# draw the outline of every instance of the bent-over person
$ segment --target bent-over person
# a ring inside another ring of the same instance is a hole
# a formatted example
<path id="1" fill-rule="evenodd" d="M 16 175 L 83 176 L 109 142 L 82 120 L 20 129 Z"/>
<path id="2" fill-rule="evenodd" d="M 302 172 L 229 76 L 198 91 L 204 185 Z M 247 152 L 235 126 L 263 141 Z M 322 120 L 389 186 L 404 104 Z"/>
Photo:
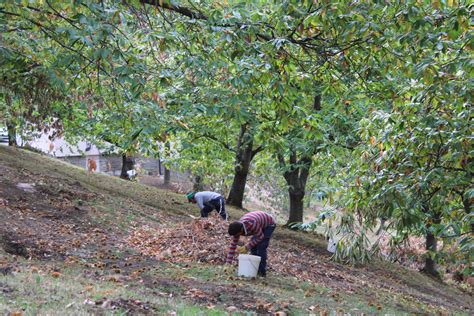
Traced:
<path id="1" fill-rule="evenodd" d="M 186 195 L 188 202 L 195 203 L 199 206 L 201 213 L 202 218 L 208 217 L 209 213 L 215 209 L 218 214 L 226 221 L 228 217 L 225 207 L 225 200 L 223 196 L 218 193 L 209 191 L 203 191 L 201 192 L 191 192 Z"/>
<path id="2" fill-rule="evenodd" d="M 233 237 L 227 254 L 226 263 L 231 264 L 237 252 L 242 253 L 250 251 L 252 255 L 260 256 L 261 258 L 260 264 L 258 270 L 258 275 L 264 277 L 266 276 L 267 261 L 267 249 L 269 245 L 270 239 L 276 227 L 276 221 L 272 214 L 261 211 L 254 211 L 246 214 L 236 221 L 229 224 L 228 233 Z M 241 235 L 246 236 L 253 236 L 246 246 L 237 247 L 237 245 Z"/>

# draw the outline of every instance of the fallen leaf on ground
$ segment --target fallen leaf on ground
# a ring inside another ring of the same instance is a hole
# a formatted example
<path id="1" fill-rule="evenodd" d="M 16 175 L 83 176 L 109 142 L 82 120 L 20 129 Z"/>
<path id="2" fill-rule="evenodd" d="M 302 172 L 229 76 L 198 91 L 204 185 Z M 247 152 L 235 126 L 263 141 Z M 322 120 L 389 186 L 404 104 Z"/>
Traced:
<path id="1" fill-rule="evenodd" d="M 225 309 L 230 312 L 234 312 L 238 310 L 237 307 L 233 306 L 230 306 Z"/>
<path id="2" fill-rule="evenodd" d="M 51 276 L 55 278 L 57 278 L 61 276 L 61 273 L 55 271 L 51 273 Z"/>

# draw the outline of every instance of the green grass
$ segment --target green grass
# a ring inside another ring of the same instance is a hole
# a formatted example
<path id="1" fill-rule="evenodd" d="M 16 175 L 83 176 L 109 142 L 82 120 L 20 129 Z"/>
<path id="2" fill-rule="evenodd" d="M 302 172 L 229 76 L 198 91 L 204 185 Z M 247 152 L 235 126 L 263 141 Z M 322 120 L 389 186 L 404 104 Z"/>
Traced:
<path id="1" fill-rule="evenodd" d="M 0 290 L 4 290 L 4 294 L 0 296 L 0 315 L 20 311 L 25 315 L 85 315 L 98 312 L 113 315 L 121 314 L 121 311 L 102 306 L 108 300 L 112 302 L 119 300 L 138 300 L 147 304 L 156 311 L 169 312 L 173 311 L 180 315 L 221 315 L 225 312 L 216 307 L 211 311 L 204 307 L 194 305 L 177 298 L 163 297 L 156 295 L 151 291 L 143 286 L 137 285 L 130 286 L 119 283 L 106 281 L 94 282 L 83 276 L 80 270 L 74 269 L 64 269 L 59 277 L 54 277 L 51 273 L 41 270 L 37 273 L 25 270 L 12 275 L 0 276 Z M 98 305 L 92 304 L 99 301 Z"/>
<path id="2" fill-rule="evenodd" d="M 308 282 L 301 282 L 295 278 L 278 276 L 270 276 L 265 279 L 249 279 L 236 277 L 232 274 L 223 273 L 220 267 L 209 265 L 182 265 L 169 264 L 149 273 L 153 276 L 168 277 L 182 282 L 191 281 L 196 288 L 201 284 L 210 284 L 230 288 L 245 289 L 253 291 L 254 302 L 258 299 L 265 303 L 271 303 L 279 310 L 284 310 L 294 315 L 306 315 L 313 310 L 318 312 L 322 311 L 347 313 L 390 314 L 399 314 L 401 309 L 414 313 L 423 310 L 434 314 L 439 309 L 414 301 L 412 297 L 402 297 L 398 295 L 390 295 L 382 290 L 378 293 L 370 291 L 350 294 L 333 290 L 322 285 Z M 233 301 L 232 293 L 222 293 L 221 298 L 225 301 Z M 171 289 L 176 292 L 182 292 L 187 289 L 175 284 Z M 165 289 L 170 290 L 170 286 L 166 285 Z"/>

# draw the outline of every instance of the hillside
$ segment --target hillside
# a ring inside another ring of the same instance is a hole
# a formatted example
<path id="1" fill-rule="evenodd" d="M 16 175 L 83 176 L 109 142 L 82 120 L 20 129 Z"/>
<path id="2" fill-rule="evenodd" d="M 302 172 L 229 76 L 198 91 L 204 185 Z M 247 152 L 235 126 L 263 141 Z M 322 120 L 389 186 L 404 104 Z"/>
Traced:
<path id="1" fill-rule="evenodd" d="M 227 273 L 222 268 L 221 259 L 229 240 L 225 233 L 225 225 L 216 217 L 211 217 L 209 222 L 191 218 L 198 215 L 197 206 L 186 203 L 183 195 L 99 174 L 89 174 L 83 170 L 32 152 L 0 146 L 0 239 L 0 313 L 80 315 L 85 314 L 140 314 L 217 315 L 229 313 L 284 314 L 332 313 L 373 314 L 417 313 L 440 314 L 450 313 L 473 314 L 472 296 L 417 272 L 384 262 L 374 262 L 367 266 L 351 267 L 332 262 L 326 250 L 324 241 L 310 234 L 291 231 L 278 227 L 269 249 L 270 274 L 264 279 L 243 279 Z M 231 218 L 238 218 L 243 212 L 229 207 Z"/>

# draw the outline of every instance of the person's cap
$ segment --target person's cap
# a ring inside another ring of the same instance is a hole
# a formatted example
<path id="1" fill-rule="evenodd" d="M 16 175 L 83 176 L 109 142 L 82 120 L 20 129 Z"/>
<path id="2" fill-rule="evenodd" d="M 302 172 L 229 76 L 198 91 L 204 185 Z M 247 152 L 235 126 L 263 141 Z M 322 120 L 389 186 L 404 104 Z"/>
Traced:
<path id="1" fill-rule="evenodd" d="M 195 192 L 190 192 L 186 194 L 186 196 L 189 201 L 193 199 L 195 194 Z"/>

